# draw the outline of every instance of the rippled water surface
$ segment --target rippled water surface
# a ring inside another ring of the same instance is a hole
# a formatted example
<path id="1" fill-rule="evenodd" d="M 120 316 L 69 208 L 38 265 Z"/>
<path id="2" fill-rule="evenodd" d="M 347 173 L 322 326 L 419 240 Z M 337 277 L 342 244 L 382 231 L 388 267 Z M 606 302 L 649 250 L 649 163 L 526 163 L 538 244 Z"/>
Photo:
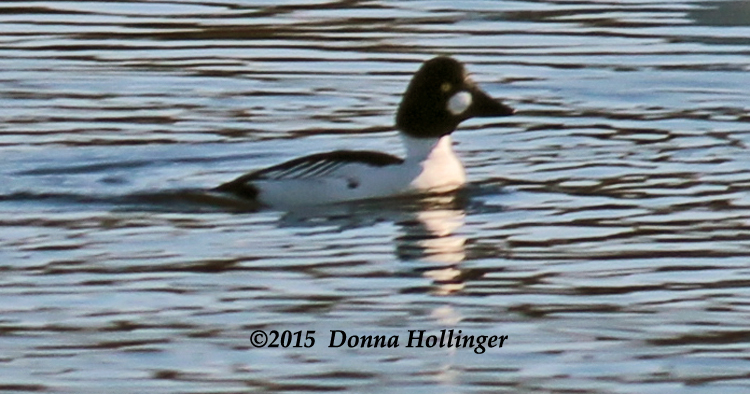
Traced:
<path id="1" fill-rule="evenodd" d="M 324 1 L 4 1 L 0 6 L 0 392 L 73 393 L 406 392 L 453 393 L 746 393 L 750 387 L 750 89 L 750 1 L 733 1 Z M 344 148 L 364 148 L 403 153 L 391 119 L 412 72 L 434 54 L 451 54 L 464 62 L 484 89 L 518 109 L 515 117 L 466 121 L 454 137 L 472 183 L 458 195 L 290 212 L 248 210 L 207 200 L 202 191 L 250 170 L 307 153 Z M 442 331 L 508 336 L 503 345 L 480 354 L 465 348 L 407 348 L 408 330 Z M 317 331 L 312 348 L 257 348 L 250 343 L 254 330 Z M 399 348 L 329 348 L 331 329 L 352 335 L 399 335 Z"/>

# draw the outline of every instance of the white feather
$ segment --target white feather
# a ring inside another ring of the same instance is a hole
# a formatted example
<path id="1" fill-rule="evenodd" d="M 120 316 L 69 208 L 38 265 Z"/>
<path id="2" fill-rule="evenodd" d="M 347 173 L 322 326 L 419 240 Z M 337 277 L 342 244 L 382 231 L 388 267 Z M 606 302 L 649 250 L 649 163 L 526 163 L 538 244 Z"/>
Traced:
<path id="1" fill-rule="evenodd" d="M 332 167 L 325 165 L 321 167 L 315 166 L 317 171 L 310 169 L 310 173 L 306 174 L 304 169 L 295 167 L 286 171 L 283 175 L 287 177 L 291 173 L 304 175 L 302 178 L 260 179 L 251 181 L 260 191 L 258 198 L 262 203 L 278 207 L 290 207 L 304 205 L 311 205 L 377 198 L 429 191 L 443 192 L 458 188 L 465 183 L 465 174 L 462 164 L 453 151 L 450 135 L 439 138 L 415 138 L 404 136 L 407 155 L 403 163 L 384 166 L 375 166 L 357 162 L 342 163 Z M 322 174 L 315 173 L 323 169 Z"/>
<path id="2" fill-rule="evenodd" d="M 472 96 L 469 92 L 461 91 L 456 93 L 448 100 L 447 107 L 448 111 L 457 116 L 462 114 L 471 106 L 472 100 Z"/>

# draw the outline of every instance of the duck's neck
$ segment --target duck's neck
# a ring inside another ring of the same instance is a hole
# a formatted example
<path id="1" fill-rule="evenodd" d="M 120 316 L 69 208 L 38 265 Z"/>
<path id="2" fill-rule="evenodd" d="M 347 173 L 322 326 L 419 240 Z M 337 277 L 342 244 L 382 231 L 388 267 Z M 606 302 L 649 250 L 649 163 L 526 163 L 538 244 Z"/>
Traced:
<path id="1" fill-rule="evenodd" d="M 406 151 L 406 161 L 413 162 L 423 162 L 429 159 L 435 159 L 441 156 L 447 156 L 456 158 L 452 148 L 452 141 L 450 135 L 446 135 L 441 137 L 431 138 L 415 138 L 402 133 L 401 135 Z"/>

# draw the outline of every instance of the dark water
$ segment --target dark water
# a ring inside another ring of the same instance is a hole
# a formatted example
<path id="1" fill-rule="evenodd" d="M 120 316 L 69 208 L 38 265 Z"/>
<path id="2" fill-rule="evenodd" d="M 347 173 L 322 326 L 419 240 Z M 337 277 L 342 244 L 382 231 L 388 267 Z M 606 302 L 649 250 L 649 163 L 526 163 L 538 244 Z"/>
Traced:
<path id="1" fill-rule="evenodd" d="M 750 3 L 745 1 L 315 1 L 2 2 L 0 14 L 0 392 L 101 393 L 374 392 L 481 393 L 746 393 L 750 387 L 750 155 Z M 358 147 L 403 152 L 391 124 L 401 94 L 419 63 L 440 52 L 462 59 L 487 91 L 519 109 L 513 118 L 467 122 L 454 136 L 472 184 L 459 195 L 292 212 L 260 211 L 205 200 L 200 192 L 247 171 L 312 151 Z M 477 336 L 508 336 L 502 347 L 479 354 L 468 348 L 406 348 L 410 329 L 438 335 L 443 328 Z M 255 348 L 250 339 L 255 330 L 316 331 L 312 348 Z M 329 348 L 330 329 L 353 335 L 399 335 L 399 348 Z"/>

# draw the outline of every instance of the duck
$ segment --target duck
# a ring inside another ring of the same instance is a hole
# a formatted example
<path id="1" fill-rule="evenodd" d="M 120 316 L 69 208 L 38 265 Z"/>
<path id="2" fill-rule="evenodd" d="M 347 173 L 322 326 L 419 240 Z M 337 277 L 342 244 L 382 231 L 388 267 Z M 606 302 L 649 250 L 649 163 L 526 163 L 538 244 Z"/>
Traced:
<path id="1" fill-rule="evenodd" d="M 363 150 L 338 150 L 312 154 L 248 173 L 214 188 L 213 191 L 269 207 L 293 207 L 332 204 L 363 200 L 381 199 L 425 193 L 445 193 L 454 191 L 466 185 L 466 174 L 463 164 L 453 149 L 452 134 L 464 120 L 477 117 L 502 117 L 514 114 L 513 108 L 491 97 L 473 81 L 463 64 L 452 57 L 442 55 L 425 61 L 415 73 L 407 87 L 396 113 L 395 124 L 405 149 L 405 156 L 401 157 L 383 152 Z"/>

